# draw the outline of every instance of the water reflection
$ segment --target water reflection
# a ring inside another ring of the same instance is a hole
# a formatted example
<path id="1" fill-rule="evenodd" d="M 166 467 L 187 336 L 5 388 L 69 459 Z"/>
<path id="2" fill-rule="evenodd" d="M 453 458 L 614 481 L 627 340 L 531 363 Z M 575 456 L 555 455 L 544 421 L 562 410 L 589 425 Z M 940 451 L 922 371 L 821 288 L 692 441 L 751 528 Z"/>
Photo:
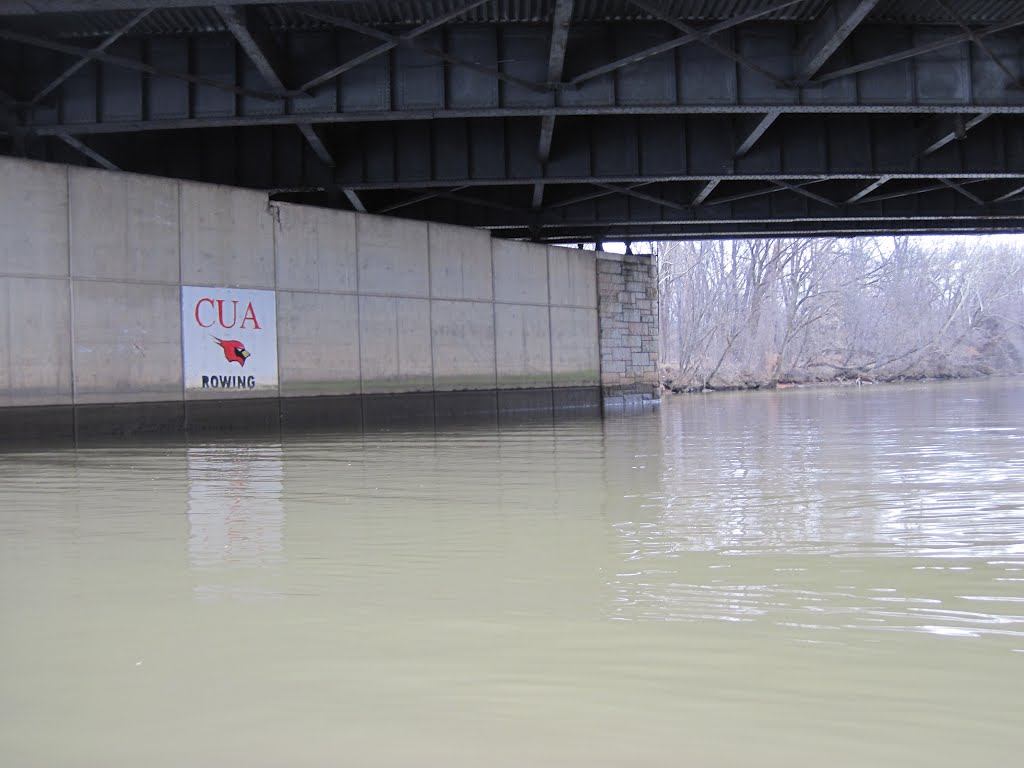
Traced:
<path id="1" fill-rule="evenodd" d="M 591 615 L 600 600 L 602 582 L 594 577 L 609 554 L 604 526 L 597 516 L 604 488 L 600 421 L 558 427 L 395 433 L 383 435 L 285 439 L 283 503 L 287 512 L 289 572 L 302 580 L 289 589 L 301 595 L 331 594 L 343 589 L 350 610 L 361 616 L 386 614 L 390 608 L 425 620 L 461 614 L 488 615 L 506 613 L 524 616 Z"/>
<path id="2" fill-rule="evenodd" d="M 188 489 L 187 512 L 189 525 L 188 554 L 194 571 L 201 582 L 195 588 L 196 596 L 202 599 L 229 597 L 248 599 L 282 595 L 256 583 L 242 584 L 232 582 L 231 571 L 249 571 L 281 566 L 284 554 L 283 540 L 285 517 L 282 503 L 283 465 L 281 446 L 211 444 L 188 447 L 187 453 L 187 477 Z"/>
<path id="3" fill-rule="evenodd" d="M 1024 709 L 1018 687 L 1024 655 L 1023 386 L 994 384 L 680 398 L 640 417 L 519 428 L 354 435 L 285 435 L 279 443 L 217 442 L 3 455 L 0 464 L 0 763 L 28 767 L 324 766 L 344 758 L 365 766 L 677 766 L 682 760 L 710 768 L 825 764 L 853 768 L 884 762 L 926 768 L 1018 761 Z"/>
<path id="4" fill-rule="evenodd" d="M 1024 617 L 1012 592 L 1024 554 L 1024 428 L 1018 409 L 1006 407 L 1005 389 L 1016 384 L 1003 382 L 981 388 L 981 397 L 963 397 L 956 385 L 943 388 L 893 388 L 867 393 L 832 390 L 689 398 L 664 407 L 657 434 L 661 441 L 659 478 L 638 478 L 613 524 L 625 564 L 612 582 L 614 619 L 762 622 L 800 630 L 910 631 L 954 637 L 1024 637 Z M 924 573 L 963 574 L 956 579 L 920 578 Z M 992 613 L 976 611 L 979 600 L 993 609 Z"/>

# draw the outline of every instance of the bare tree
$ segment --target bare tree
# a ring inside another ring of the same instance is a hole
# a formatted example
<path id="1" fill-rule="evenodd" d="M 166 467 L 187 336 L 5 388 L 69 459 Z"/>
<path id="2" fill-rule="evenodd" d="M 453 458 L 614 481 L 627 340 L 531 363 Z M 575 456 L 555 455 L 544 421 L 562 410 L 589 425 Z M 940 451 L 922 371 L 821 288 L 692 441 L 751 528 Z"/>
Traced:
<path id="1" fill-rule="evenodd" d="M 662 361 L 676 389 L 701 389 L 720 386 L 771 386 L 786 381 L 856 378 L 891 379 L 906 377 L 964 375 L 1020 369 L 1024 344 L 1024 250 L 1017 244 L 981 238 L 955 240 L 896 237 L 855 239 L 792 239 L 661 243 L 658 247 L 662 296 Z"/>

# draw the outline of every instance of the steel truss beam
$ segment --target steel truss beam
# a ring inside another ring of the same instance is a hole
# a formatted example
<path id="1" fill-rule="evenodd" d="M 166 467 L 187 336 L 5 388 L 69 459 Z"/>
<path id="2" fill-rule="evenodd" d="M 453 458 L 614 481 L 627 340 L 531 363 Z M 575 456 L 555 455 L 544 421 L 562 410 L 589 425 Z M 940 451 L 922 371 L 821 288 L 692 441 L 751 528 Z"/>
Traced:
<path id="1" fill-rule="evenodd" d="M 146 9 L 195 7 L 198 0 L 0 0 L 0 16 L 25 16 L 43 13 L 94 11 L 103 11 L 122 10 L 127 8 Z M 307 2 L 309 0 L 236 0 L 235 5 L 289 5 L 294 3 Z"/>
<path id="2" fill-rule="evenodd" d="M 638 238 L 648 235 L 887 231 L 1024 230 L 1024 60 L 1020 55 L 1024 17 L 972 28 L 943 0 L 956 27 L 861 23 L 879 0 L 831 0 L 813 21 L 746 24 L 807 0 L 766 0 L 730 19 L 688 22 L 668 13 L 660 0 L 626 0 L 649 15 L 646 21 L 588 22 L 574 0 L 549 0 L 546 23 L 449 23 L 489 0 L 460 0 L 429 21 L 415 8 L 416 23 L 384 29 L 327 12 L 330 4 L 298 5 L 288 13 L 320 21 L 309 30 L 243 0 L 205 10 L 220 32 L 143 36 L 146 2 L 123 0 L 142 12 L 104 20 L 104 37 L 53 40 L 44 36 L 45 24 L 0 21 L 0 82 L 12 95 L 0 101 L 2 148 L 32 157 L 272 190 L 281 198 L 490 228 L 500 234 L 544 240 Z"/>
<path id="3" fill-rule="evenodd" d="M 1024 179 L 1024 117 L 994 117 L 979 125 L 962 140 L 923 157 L 903 151 L 920 137 L 914 116 L 879 117 L 828 115 L 795 119 L 744 157 L 736 157 L 733 150 L 737 118 L 721 115 L 573 119 L 560 120 L 560 150 L 544 165 L 536 156 L 535 122 L 529 119 L 441 121 L 327 128 L 306 126 L 306 139 L 293 129 L 271 127 L 139 135 L 127 143 L 114 136 L 94 136 L 91 145 L 121 167 L 144 172 L 273 189 L 330 185 L 356 191 L 500 186 L 534 187 L 538 184 L 604 184 L 621 186 L 658 182 L 693 181 L 695 189 L 677 203 L 711 204 L 719 192 L 712 184 L 733 180 L 796 184 L 808 178 L 858 180 L 862 187 L 842 191 L 840 199 L 859 203 L 885 183 L 900 179 Z M 330 154 L 328 146 L 345 147 L 343 155 Z"/>
<path id="4" fill-rule="evenodd" d="M 57 103 L 32 110 L 27 120 L 39 134 L 93 133 L 277 124 L 401 121 L 467 117 L 559 117 L 572 115 L 742 113 L 771 121 L 787 115 L 838 112 L 850 114 L 923 113 L 962 115 L 1024 113 L 1024 92 L 1013 87 L 1024 71 L 1019 54 L 1020 34 L 984 32 L 988 50 L 1000 56 L 1007 72 L 960 34 L 952 45 L 945 32 L 938 42 L 933 29 L 897 27 L 881 35 L 855 29 L 845 45 L 869 58 L 896 45 L 910 46 L 915 55 L 942 50 L 944 54 L 886 67 L 883 77 L 861 63 L 857 72 L 829 79 L 827 87 L 793 85 L 794 69 L 777 73 L 788 81 L 783 87 L 704 47 L 685 45 L 597 77 L 577 88 L 566 85 L 555 93 L 549 81 L 551 31 L 513 25 L 461 25 L 432 30 L 418 49 L 397 42 L 402 37 L 386 32 L 388 51 L 371 48 L 360 65 L 316 86 L 286 97 L 265 86 L 258 64 L 251 62 L 234 36 L 222 34 L 147 40 L 119 40 L 114 55 L 0 29 L 0 37 L 23 42 L 21 46 L 4 46 L 0 59 L 19 70 L 25 92 L 34 93 L 50 84 L 51 55 L 34 44 L 100 63 L 83 68 L 52 94 Z M 633 50 L 664 34 L 662 25 L 638 23 L 608 26 L 576 25 L 569 31 L 562 78 L 570 82 L 600 54 L 593 42 L 604 37 L 610 50 Z M 356 59 L 340 60 L 338 52 L 365 49 L 366 37 L 355 32 L 322 32 L 286 35 L 290 71 L 318 73 L 314 80 Z M 730 31 L 733 48 L 751 60 L 791 61 L 792 40 L 800 33 L 798 25 L 772 24 L 756 31 L 743 27 Z M 114 77 L 111 72 L 124 67 L 149 76 Z"/>
<path id="5" fill-rule="evenodd" d="M 924 218 L 920 219 L 895 219 L 864 222 L 851 222 L 830 220 L 787 223 L 772 227 L 762 222 L 741 222 L 703 223 L 698 227 L 682 231 L 675 224 L 613 225 L 611 237 L 607 229 L 575 225 L 545 230 L 541 239 L 550 243 L 573 243 L 612 239 L 639 241 L 673 239 L 727 239 L 818 236 L 845 237 L 940 234 L 995 234 L 1019 231 L 1021 225 L 1015 220 L 979 220 L 967 218 L 947 221 Z M 525 238 L 526 234 L 521 227 L 493 228 L 492 233 L 495 237 L 510 238 Z"/>
<path id="6" fill-rule="evenodd" d="M 370 208 L 377 214 L 401 210 L 403 216 L 487 228 L 499 235 L 543 240 L 586 239 L 638 239 L 649 233 L 664 236 L 737 236 L 761 234 L 778 236 L 786 233 L 831 234 L 867 232 L 982 231 L 1019 231 L 1024 225 L 1024 199 L 981 205 L 948 185 L 945 179 L 925 188 L 910 189 L 848 208 L 804 195 L 808 186 L 827 183 L 819 179 L 808 179 L 788 185 L 775 184 L 719 197 L 700 207 L 685 203 L 695 194 L 693 182 L 620 186 L 600 183 L 590 192 L 565 196 L 538 211 L 528 208 L 528 189 L 490 187 L 465 195 L 463 187 L 439 188 L 415 194 L 400 193 L 400 200 Z M 317 204 L 323 202 L 314 189 L 304 195 L 295 190 L 280 199 Z M 988 182 L 969 181 L 956 186 L 980 188 Z M 558 199 L 562 186 L 552 186 L 551 196 Z"/>
<path id="7" fill-rule="evenodd" d="M 344 126 L 321 130 L 325 141 L 345 149 L 331 175 L 317 173 L 313 180 L 352 189 L 425 188 L 436 186 L 484 186 L 492 184 L 591 183 L 625 184 L 658 181 L 747 179 L 786 182 L 807 177 L 861 179 L 867 184 L 882 178 L 1024 178 L 1024 117 L 990 118 L 970 132 L 966 138 L 922 158 L 904 150 L 919 140 L 920 128 L 913 116 L 809 116 L 789 121 L 748 155 L 737 159 L 732 149 L 736 118 L 725 115 L 562 119 L 548 164 L 537 157 L 535 120 L 473 120 Z M 96 144 L 124 167 L 174 175 L 177 167 L 188 167 L 197 156 L 222 160 L 225 153 L 234 159 L 251 152 L 263 160 L 259 165 L 238 169 L 238 182 L 248 184 L 248 173 L 262 173 L 268 187 L 288 187 L 308 177 L 298 133 L 278 128 L 259 128 L 140 134 L 129 143 L 112 136 L 96 136 Z M 269 162 L 276 158 L 297 158 L 289 162 Z"/>
<path id="8" fill-rule="evenodd" d="M 929 195 L 927 199 L 903 198 L 875 205 L 854 215 L 845 215 L 834 208 L 790 194 L 786 191 L 694 210 L 685 206 L 664 206 L 667 196 L 683 197 L 683 191 L 666 188 L 657 195 L 641 196 L 635 192 L 579 202 L 557 209 L 545 209 L 538 214 L 525 208 L 489 201 L 485 198 L 440 192 L 436 196 L 405 208 L 403 215 L 431 220 L 451 221 L 496 230 L 520 229 L 522 236 L 538 236 L 548 240 L 561 230 L 602 230 L 610 237 L 621 237 L 641 227 L 672 229 L 677 236 L 708 230 L 735 231 L 737 227 L 754 226 L 765 232 L 776 232 L 809 227 L 823 230 L 864 227 L 901 229 L 907 226 L 937 230 L 974 227 L 1019 230 L 1024 223 L 1024 200 L 983 208 L 952 190 Z"/>

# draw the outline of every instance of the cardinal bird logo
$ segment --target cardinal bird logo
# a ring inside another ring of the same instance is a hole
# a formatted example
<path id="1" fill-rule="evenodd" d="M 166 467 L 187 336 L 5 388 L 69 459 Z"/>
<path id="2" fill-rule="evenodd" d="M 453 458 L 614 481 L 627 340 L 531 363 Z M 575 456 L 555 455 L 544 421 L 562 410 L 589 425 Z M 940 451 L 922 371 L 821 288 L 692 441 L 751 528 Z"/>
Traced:
<path id="1" fill-rule="evenodd" d="M 237 340 L 224 340 L 213 337 L 216 344 L 220 346 L 223 350 L 226 360 L 230 362 L 237 362 L 243 368 L 246 360 L 252 354 L 246 349 L 243 343 Z"/>

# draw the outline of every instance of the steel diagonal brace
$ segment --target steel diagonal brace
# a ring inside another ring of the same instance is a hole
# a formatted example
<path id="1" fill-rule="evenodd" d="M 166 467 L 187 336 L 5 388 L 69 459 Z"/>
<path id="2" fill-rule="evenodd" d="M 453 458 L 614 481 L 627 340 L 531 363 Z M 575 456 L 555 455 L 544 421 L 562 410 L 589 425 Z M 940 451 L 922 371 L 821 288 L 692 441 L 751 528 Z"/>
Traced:
<path id="1" fill-rule="evenodd" d="M 300 93 L 294 94 L 285 94 L 246 88 L 219 80 L 165 69 L 153 66 L 141 61 L 125 57 L 113 55 L 94 49 L 87 49 L 5 29 L 0 29 L 0 38 L 30 46 L 46 49 L 87 60 L 94 60 L 155 76 L 182 80 L 198 85 L 211 87 L 241 95 L 247 95 L 269 100 L 281 99 L 291 95 L 305 95 Z"/>
<path id="2" fill-rule="evenodd" d="M 471 0 L 473 1 L 427 22 L 402 35 L 396 40 L 387 42 L 353 58 L 327 71 L 303 84 L 301 90 L 311 89 L 336 78 L 347 72 L 400 46 L 402 41 L 411 41 L 489 1 L 490 0 Z M 331 17 L 331 24 L 336 17 Z"/>
<path id="3" fill-rule="evenodd" d="M 954 20 L 959 28 L 966 34 L 970 36 L 970 40 L 988 56 L 1007 76 L 1014 87 L 1020 89 L 1024 86 L 1018 76 L 1008 68 L 1004 62 L 999 59 L 988 47 L 982 39 L 981 35 L 975 33 L 945 0 L 935 0 Z"/>
<path id="4" fill-rule="evenodd" d="M 804 0 L 788 0 L 781 3 L 744 14 L 723 21 L 702 30 L 694 30 L 693 32 L 651 47 L 590 70 L 574 77 L 569 83 L 573 86 L 577 86 L 589 80 L 689 44 L 700 40 L 704 37 L 714 35 L 742 24 L 773 13 L 803 1 Z"/>
<path id="5" fill-rule="evenodd" d="M 555 88 L 561 87 L 569 31 L 574 4 L 574 0 L 557 0 L 552 16 L 552 27 L 547 70 L 548 87 Z M 546 169 L 550 154 L 554 132 L 555 122 L 555 115 L 547 115 L 541 118 L 540 134 L 538 145 L 538 159 L 541 164 L 542 169 Z M 535 210 L 541 207 L 544 194 L 544 182 L 537 182 L 534 186 L 531 205 Z"/>
<path id="6" fill-rule="evenodd" d="M 81 57 L 79 61 L 69 67 L 36 94 L 31 100 L 31 104 L 36 105 L 44 98 L 90 62 L 90 57 Z M 127 33 L 140 22 L 152 13 L 153 9 L 146 9 L 135 15 L 124 25 L 105 38 L 99 45 L 92 49 L 93 52 L 102 53 Z"/>
<path id="7" fill-rule="evenodd" d="M 811 80 L 807 84 L 820 84 L 908 59 L 970 41 L 974 41 L 1024 25 L 1024 16 L 999 23 L 978 31 L 963 32 L 944 38 L 846 67 L 821 74 Z"/>
<path id="8" fill-rule="evenodd" d="M 785 88 L 792 87 L 784 79 L 752 62 L 735 51 L 730 47 L 714 39 L 711 32 L 699 30 L 679 20 L 644 0 L 629 0 L 630 3 L 640 8 L 652 16 L 687 34 L 695 37 L 695 41 L 700 43 L 770 81 L 780 87 Z"/>
<path id="9" fill-rule="evenodd" d="M 375 37 L 395 47 L 405 47 L 455 65 L 463 67 L 533 91 L 546 93 L 550 90 L 547 85 L 529 81 L 506 74 L 499 69 L 486 66 L 473 61 L 452 55 L 441 49 L 418 43 L 410 37 L 398 35 L 335 16 L 308 9 L 297 9 L 300 13 L 328 24 L 360 33 L 370 37 Z"/>
<path id="10" fill-rule="evenodd" d="M 629 187 L 624 187 L 598 182 L 593 185 L 615 194 L 619 194 L 657 205 L 684 212 L 688 212 L 692 210 L 692 206 L 665 199 L 665 198 L 637 191 Z"/>

